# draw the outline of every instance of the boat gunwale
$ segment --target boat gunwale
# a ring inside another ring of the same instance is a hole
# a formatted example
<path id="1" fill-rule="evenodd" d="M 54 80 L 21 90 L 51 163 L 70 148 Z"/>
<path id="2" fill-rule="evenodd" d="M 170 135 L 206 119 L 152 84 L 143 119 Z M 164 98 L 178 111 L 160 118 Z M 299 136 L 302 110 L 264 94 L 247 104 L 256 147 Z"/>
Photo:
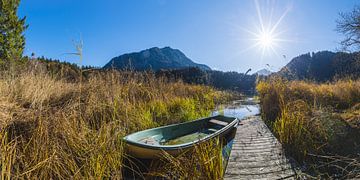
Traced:
<path id="1" fill-rule="evenodd" d="M 235 117 L 230 117 L 219 115 L 215 115 L 217 116 L 213 116 L 199 119 L 192 121 L 174 124 L 163 126 L 145 130 L 130 134 L 124 137 L 123 140 L 128 144 L 136 146 L 150 149 L 163 150 L 178 150 L 187 148 L 193 146 L 198 143 L 212 138 L 215 137 L 237 125 L 239 121 L 239 119 Z M 230 123 L 217 131 L 204 137 L 191 142 L 181 144 L 173 145 L 155 145 L 139 143 L 135 141 L 128 139 L 128 137 L 134 134 L 142 132 L 153 131 L 153 130 L 166 128 L 179 125 L 186 124 L 194 123 L 194 122 L 206 120 L 211 120 L 212 118 L 216 119 L 216 117 L 220 117 L 231 118 L 233 119 Z"/>

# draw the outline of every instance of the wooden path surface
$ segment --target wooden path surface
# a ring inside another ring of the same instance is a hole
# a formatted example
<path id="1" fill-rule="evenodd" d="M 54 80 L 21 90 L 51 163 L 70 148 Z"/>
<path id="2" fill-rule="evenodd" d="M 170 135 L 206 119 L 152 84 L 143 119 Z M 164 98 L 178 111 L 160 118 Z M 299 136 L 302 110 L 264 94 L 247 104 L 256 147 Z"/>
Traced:
<path id="1" fill-rule="evenodd" d="M 236 133 L 227 167 L 224 179 L 296 179 L 296 175 L 294 170 L 294 166 L 288 158 L 286 158 L 281 145 L 261 119 L 259 116 L 253 116 L 241 121 Z"/>

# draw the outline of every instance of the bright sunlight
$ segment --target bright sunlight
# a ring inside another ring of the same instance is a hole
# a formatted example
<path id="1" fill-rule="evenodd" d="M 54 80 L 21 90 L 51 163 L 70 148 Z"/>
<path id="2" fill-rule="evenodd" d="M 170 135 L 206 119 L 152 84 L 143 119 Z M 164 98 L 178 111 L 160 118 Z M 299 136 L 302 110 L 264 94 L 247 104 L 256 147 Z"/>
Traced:
<path id="1" fill-rule="evenodd" d="M 273 33 L 267 32 L 261 32 L 263 33 L 259 34 L 257 39 L 258 43 L 259 44 L 263 47 L 261 48 L 268 48 L 274 46 L 274 40 L 275 40 L 272 34 Z"/>
<path id="2" fill-rule="evenodd" d="M 284 37 L 285 29 L 279 30 L 279 26 L 291 8 L 291 6 L 287 7 L 287 8 L 278 18 L 272 19 L 275 17 L 272 10 L 267 16 L 271 18 L 266 19 L 263 18 L 263 14 L 269 11 L 263 12 L 265 8 L 261 8 L 259 2 L 256 0 L 254 0 L 258 19 L 258 23 L 254 29 L 249 29 L 242 27 L 239 28 L 246 32 L 252 36 L 248 39 L 254 43 L 240 52 L 244 52 L 255 48 L 261 50 L 261 58 L 262 60 L 265 54 L 271 54 L 275 55 L 280 58 L 284 56 L 284 55 L 279 54 L 278 50 L 281 48 L 281 43 L 284 42 L 293 42 L 293 41 Z M 270 7 L 273 8 L 275 7 Z"/>

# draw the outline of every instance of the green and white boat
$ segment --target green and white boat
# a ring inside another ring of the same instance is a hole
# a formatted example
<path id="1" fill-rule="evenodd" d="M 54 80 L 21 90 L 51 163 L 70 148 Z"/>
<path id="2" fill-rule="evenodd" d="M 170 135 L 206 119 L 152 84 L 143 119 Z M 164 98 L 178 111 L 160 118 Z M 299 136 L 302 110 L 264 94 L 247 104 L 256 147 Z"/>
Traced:
<path id="1" fill-rule="evenodd" d="M 240 121 L 236 118 L 218 115 L 216 116 L 205 118 L 183 123 L 170 125 L 146 130 L 134 133 L 123 138 L 126 143 L 126 147 L 127 153 L 133 157 L 139 158 L 150 159 L 155 159 L 161 157 L 163 152 L 164 151 L 172 155 L 176 155 L 186 150 L 191 148 L 198 143 L 206 141 L 216 137 L 223 137 L 229 133 L 238 123 Z"/>

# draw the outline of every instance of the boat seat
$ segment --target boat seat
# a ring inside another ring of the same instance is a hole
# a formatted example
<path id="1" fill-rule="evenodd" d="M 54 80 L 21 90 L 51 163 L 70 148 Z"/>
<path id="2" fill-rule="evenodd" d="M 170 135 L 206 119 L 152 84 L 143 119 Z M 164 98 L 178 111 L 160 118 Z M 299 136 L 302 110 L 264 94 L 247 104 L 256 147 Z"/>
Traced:
<path id="1" fill-rule="evenodd" d="M 214 124 L 224 126 L 228 125 L 228 123 L 226 122 L 214 119 L 210 119 L 212 120 L 209 120 L 209 122 Z"/>
<path id="2" fill-rule="evenodd" d="M 211 128 L 210 128 L 209 127 L 208 131 L 213 132 L 213 133 L 219 130 Z"/>
<path id="3" fill-rule="evenodd" d="M 159 141 L 158 143 L 155 139 L 151 137 L 146 137 L 148 138 L 145 138 L 139 141 L 142 143 L 150 145 L 159 145 Z"/>

